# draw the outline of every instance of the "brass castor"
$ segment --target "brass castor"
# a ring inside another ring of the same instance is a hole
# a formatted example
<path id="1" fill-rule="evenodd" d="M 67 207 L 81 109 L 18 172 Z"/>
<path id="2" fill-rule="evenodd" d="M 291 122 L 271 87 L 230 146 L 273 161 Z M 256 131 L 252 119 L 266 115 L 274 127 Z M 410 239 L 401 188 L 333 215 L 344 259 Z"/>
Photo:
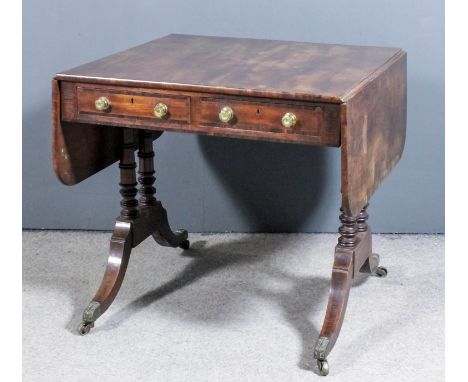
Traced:
<path id="1" fill-rule="evenodd" d="M 378 266 L 373 273 L 373 275 L 377 277 L 382 278 L 386 277 L 388 273 L 387 269 L 384 267 Z"/>
<path id="2" fill-rule="evenodd" d="M 78 331 L 80 335 L 85 335 L 90 332 L 90 329 L 94 327 L 94 323 L 92 322 L 81 322 L 79 326 L 78 327 Z"/>
<path id="3" fill-rule="evenodd" d="M 188 250 L 190 247 L 190 242 L 189 240 L 185 240 L 185 241 L 181 243 L 179 247 L 185 250 Z"/>
<path id="4" fill-rule="evenodd" d="M 327 376 L 329 372 L 329 365 L 326 359 L 324 360 L 317 360 L 317 364 L 319 373 L 321 376 Z"/>

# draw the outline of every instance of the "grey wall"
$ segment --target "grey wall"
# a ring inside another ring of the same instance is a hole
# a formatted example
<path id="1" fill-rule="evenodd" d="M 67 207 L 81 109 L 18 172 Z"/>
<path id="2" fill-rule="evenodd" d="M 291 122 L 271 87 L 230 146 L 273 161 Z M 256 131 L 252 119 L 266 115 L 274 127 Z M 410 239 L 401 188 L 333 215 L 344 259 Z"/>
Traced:
<path id="1" fill-rule="evenodd" d="M 444 232 L 444 2 L 440 0 L 425 1 L 393 0 L 346 0 L 324 1 L 311 0 L 163 1 L 145 0 L 135 1 L 55 0 L 43 1 L 23 0 L 23 224 L 25 228 L 46 228 L 111 229 L 119 208 L 116 165 L 74 187 L 66 187 L 60 184 L 52 172 L 50 157 L 50 79 L 57 72 L 170 33 L 200 34 L 319 42 L 402 47 L 408 52 L 408 131 L 405 152 L 401 161 L 374 196 L 371 205 L 372 225 L 375 232 Z M 339 202 L 339 150 L 333 149 L 200 137 L 184 134 L 166 133 L 156 142 L 158 195 L 168 209 L 173 226 L 181 226 L 193 231 L 336 231 Z"/>

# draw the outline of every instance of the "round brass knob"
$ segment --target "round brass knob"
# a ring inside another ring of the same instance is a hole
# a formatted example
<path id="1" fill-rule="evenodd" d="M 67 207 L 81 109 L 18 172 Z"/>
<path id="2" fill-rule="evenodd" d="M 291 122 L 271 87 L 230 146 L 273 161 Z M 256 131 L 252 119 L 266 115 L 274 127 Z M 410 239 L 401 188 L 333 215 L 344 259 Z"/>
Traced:
<path id="1" fill-rule="evenodd" d="M 156 117 L 158 118 L 162 118 L 166 116 L 168 112 L 168 108 L 166 104 L 162 103 L 158 103 L 154 108 L 153 112 Z"/>
<path id="2" fill-rule="evenodd" d="M 99 111 L 105 111 L 109 109 L 111 105 L 109 100 L 105 97 L 99 97 L 95 102 L 95 108 Z"/>
<path id="3" fill-rule="evenodd" d="M 226 106 L 222 108 L 219 114 L 219 118 L 222 122 L 227 123 L 232 120 L 234 116 L 234 112 L 233 111 L 230 107 Z"/>
<path id="4" fill-rule="evenodd" d="M 281 120 L 283 126 L 287 128 L 293 127 L 296 123 L 297 122 L 297 118 L 296 115 L 290 112 L 286 112 L 288 113 L 285 113 Z"/>

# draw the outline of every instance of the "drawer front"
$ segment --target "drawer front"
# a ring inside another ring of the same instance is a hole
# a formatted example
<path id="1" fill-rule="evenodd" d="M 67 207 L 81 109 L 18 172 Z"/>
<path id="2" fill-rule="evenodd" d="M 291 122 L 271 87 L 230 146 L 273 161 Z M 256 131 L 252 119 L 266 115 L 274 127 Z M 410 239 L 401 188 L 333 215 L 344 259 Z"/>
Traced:
<path id="1" fill-rule="evenodd" d="M 61 117 L 63 121 L 154 130 L 167 130 L 227 137 L 331 146 L 340 146 L 340 105 L 302 101 L 291 101 L 253 97 L 240 97 L 189 91 L 185 92 L 165 89 L 135 88 L 111 85 L 65 82 L 60 83 L 61 99 Z M 220 118 L 220 111 L 225 107 L 229 107 L 233 114 L 232 119 L 224 123 Z M 155 107 L 159 104 L 164 104 L 167 109 L 167 114 L 161 118 L 155 115 Z M 285 114 L 293 115 L 295 123 L 289 126 L 283 122 Z M 108 107 L 104 109 L 96 106 L 96 100 L 103 98 L 108 102 Z"/>
<path id="2" fill-rule="evenodd" d="M 228 128 L 252 131 L 272 133 L 314 136 L 318 137 L 327 135 L 334 143 L 339 137 L 339 109 L 336 105 L 322 104 L 309 104 L 268 102 L 244 100 L 229 98 L 215 98 L 207 97 L 201 99 L 201 116 L 200 121 L 203 125 L 221 128 Z M 222 122 L 219 115 L 224 106 L 232 109 L 233 117 L 229 122 Z M 283 117 L 287 114 L 294 116 L 295 122 L 293 126 L 284 126 Z"/>
<path id="3" fill-rule="evenodd" d="M 190 123 L 190 97 L 186 96 L 169 94 L 162 94 L 151 92 L 117 90 L 77 86 L 76 90 L 77 102 L 77 112 L 78 118 L 85 118 L 88 116 L 95 119 L 106 121 L 110 119 L 120 119 L 124 121 L 127 119 L 139 119 L 150 123 L 155 122 L 162 125 L 166 123 L 180 123 L 185 124 Z M 158 117 L 155 114 L 155 109 L 156 105 L 164 105 L 166 109 L 166 115 Z M 99 98 L 108 102 L 108 107 L 104 110 L 98 110 L 96 106 L 96 102 Z"/>

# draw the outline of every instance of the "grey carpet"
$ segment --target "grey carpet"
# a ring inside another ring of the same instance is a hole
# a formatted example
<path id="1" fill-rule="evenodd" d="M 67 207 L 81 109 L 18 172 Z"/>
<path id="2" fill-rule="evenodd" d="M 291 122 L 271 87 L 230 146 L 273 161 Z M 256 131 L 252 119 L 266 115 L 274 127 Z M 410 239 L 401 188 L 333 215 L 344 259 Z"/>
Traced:
<path id="1" fill-rule="evenodd" d="M 161 247 L 149 239 L 134 250 L 123 286 L 113 305 L 98 321 L 91 333 L 83 337 L 75 333 L 82 311 L 96 291 L 106 263 L 109 232 L 23 232 L 23 370 L 25 382 L 138 381 L 307 381 L 320 379 L 314 372 L 313 347 L 321 326 L 326 305 L 336 235 L 324 234 L 255 235 L 247 234 L 191 235 L 192 249 L 188 251 Z M 381 255 L 382 263 L 390 271 L 386 279 L 360 276 L 351 292 L 346 318 L 336 346 L 329 358 L 331 370 L 325 381 L 443 381 L 444 350 L 444 237 L 419 235 L 374 235 L 374 251 Z"/>

